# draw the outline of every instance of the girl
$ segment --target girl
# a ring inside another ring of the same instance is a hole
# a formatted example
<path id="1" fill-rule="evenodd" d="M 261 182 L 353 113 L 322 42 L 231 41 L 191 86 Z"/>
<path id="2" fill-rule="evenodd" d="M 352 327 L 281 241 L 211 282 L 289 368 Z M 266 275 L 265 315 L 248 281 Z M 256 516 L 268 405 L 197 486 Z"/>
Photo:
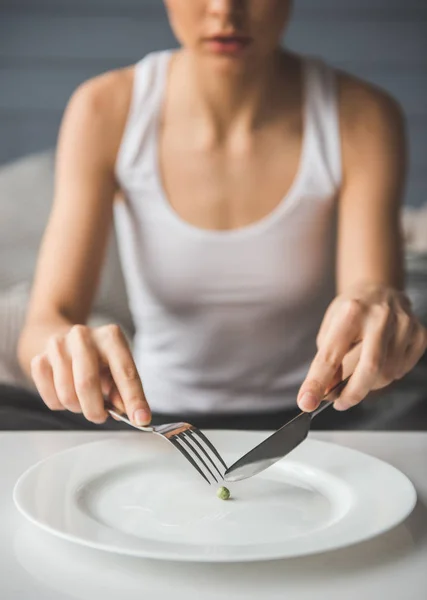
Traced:
<path id="1" fill-rule="evenodd" d="M 404 125 L 400 109 L 387 94 L 316 59 L 299 56 L 279 47 L 290 14 L 290 0 L 165 0 L 170 23 L 182 47 L 179 51 L 151 54 L 133 66 L 96 77 L 76 90 L 65 113 L 59 139 L 54 205 L 41 250 L 28 317 L 19 345 L 19 358 L 50 410 L 70 410 L 99 425 L 107 419 L 104 401 L 106 395 L 137 424 L 149 424 L 153 412 L 162 419 L 165 414 L 255 416 L 279 413 L 298 404 L 305 411 L 314 411 L 326 390 L 340 377 L 351 348 L 359 341 L 360 355 L 351 380 L 335 407 L 341 411 L 357 404 L 373 389 L 386 385 L 411 370 L 426 349 L 427 333 L 413 315 L 403 289 L 402 254 L 398 217 L 405 172 Z M 86 324 L 114 217 L 136 334 L 132 353 L 118 325 L 90 329 Z"/>

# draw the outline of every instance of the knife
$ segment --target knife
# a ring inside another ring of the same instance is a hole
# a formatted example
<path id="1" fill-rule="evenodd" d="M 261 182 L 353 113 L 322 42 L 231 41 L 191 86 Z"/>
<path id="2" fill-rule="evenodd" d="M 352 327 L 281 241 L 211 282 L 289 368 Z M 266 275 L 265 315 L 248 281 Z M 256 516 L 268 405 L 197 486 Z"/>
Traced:
<path id="1" fill-rule="evenodd" d="M 225 481 L 230 482 L 239 481 L 253 476 L 263 471 L 283 458 L 298 446 L 307 436 L 310 429 L 311 419 L 333 404 L 338 398 L 341 392 L 348 383 L 350 376 L 348 376 L 331 389 L 325 396 L 320 406 L 314 411 L 310 413 L 306 412 L 302 412 L 288 422 L 237 461 L 226 470 L 224 477 Z"/>

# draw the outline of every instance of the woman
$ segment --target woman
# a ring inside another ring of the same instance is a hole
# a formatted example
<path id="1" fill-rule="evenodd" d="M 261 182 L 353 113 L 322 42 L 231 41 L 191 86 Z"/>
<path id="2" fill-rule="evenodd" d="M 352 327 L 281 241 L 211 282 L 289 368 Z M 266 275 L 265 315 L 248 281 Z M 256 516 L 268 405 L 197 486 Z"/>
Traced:
<path id="1" fill-rule="evenodd" d="M 373 389 L 386 385 L 411 370 L 426 349 L 427 333 L 414 317 L 404 293 L 399 213 L 405 170 L 404 120 L 396 103 L 384 92 L 322 63 L 280 49 L 280 40 L 290 15 L 290 0 L 166 0 L 170 21 L 183 49 L 150 55 L 134 66 L 111 72 L 84 83 L 74 94 L 65 113 L 59 140 L 54 206 L 41 250 L 28 318 L 19 346 L 19 358 L 49 409 L 79 412 L 95 424 L 106 422 L 105 394 L 138 425 L 148 424 L 153 413 L 222 415 L 273 414 L 298 405 L 303 410 L 314 411 L 326 390 L 340 378 L 351 349 L 360 341 L 359 358 L 350 382 L 335 406 L 341 411 L 357 404 Z M 121 255 L 136 332 L 133 354 L 117 325 L 91 329 L 86 324 L 114 215 L 116 220 Z"/>

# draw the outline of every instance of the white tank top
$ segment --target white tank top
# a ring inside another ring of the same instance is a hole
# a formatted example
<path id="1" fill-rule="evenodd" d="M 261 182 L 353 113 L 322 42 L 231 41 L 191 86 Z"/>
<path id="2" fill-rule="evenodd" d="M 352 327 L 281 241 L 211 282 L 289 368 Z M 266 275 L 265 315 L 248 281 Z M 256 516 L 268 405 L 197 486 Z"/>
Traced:
<path id="1" fill-rule="evenodd" d="M 289 192 L 269 215 L 255 223 L 236 230 L 214 231 L 197 228 L 181 219 L 171 206 L 162 187 L 158 161 L 159 118 L 165 91 L 166 74 L 171 51 L 150 54 L 136 65 L 132 101 L 116 165 L 116 174 L 126 199 L 115 206 L 115 221 L 123 271 L 136 332 L 132 351 L 152 410 L 158 413 L 250 413 L 282 410 L 296 405 L 296 394 L 316 351 L 316 336 L 326 309 L 335 294 L 335 228 L 336 199 L 341 180 L 341 155 L 334 71 L 316 59 L 304 59 L 305 96 L 303 145 L 298 172 Z"/>

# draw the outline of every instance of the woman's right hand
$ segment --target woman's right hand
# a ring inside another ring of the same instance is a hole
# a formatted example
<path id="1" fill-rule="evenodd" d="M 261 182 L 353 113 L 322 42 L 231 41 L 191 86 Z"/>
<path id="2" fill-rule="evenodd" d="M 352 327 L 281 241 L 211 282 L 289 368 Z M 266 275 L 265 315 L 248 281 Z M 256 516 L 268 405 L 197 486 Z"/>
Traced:
<path id="1" fill-rule="evenodd" d="M 151 412 L 145 397 L 141 381 L 127 341 L 119 326 L 115 324 L 92 328 L 82 325 L 75 325 L 66 333 L 53 336 L 49 339 L 44 353 L 34 357 L 31 362 L 31 374 L 38 391 L 46 405 L 52 410 L 68 410 L 74 413 L 82 413 L 90 421 L 97 424 L 104 423 L 108 416 L 104 402 L 105 396 L 119 411 L 125 411 L 132 422 L 139 426 L 149 425 L 151 418 Z"/>

